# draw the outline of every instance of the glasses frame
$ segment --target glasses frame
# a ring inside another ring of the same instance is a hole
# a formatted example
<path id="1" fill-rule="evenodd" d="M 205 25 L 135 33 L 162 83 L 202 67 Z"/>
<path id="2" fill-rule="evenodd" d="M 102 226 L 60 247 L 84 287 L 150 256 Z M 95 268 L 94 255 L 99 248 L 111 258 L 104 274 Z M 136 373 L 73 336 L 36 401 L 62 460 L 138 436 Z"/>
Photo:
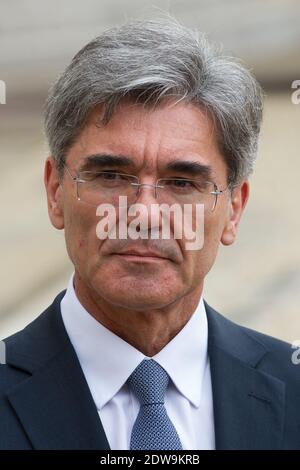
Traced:
<path id="1" fill-rule="evenodd" d="M 177 180 L 188 181 L 197 183 L 198 179 L 184 178 L 172 177 L 164 178 L 160 178 L 156 180 L 155 184 L 145 183 L 140 183 L 139 179 L 136 175 L 132 175 L 124 173 L 114 172 L 112 171 L 111 173 L 115 173 L 121 176 L 130 177 L 137 182 L 130 182 L 131 185 L 137 188 L 136 197 L 138 197 L 140 190 L 140 188 L 144 186 L 149 187 L 153 187 L 155 191 L 155 199 L 157 199 L 157 188 L 162 188 L 163 190 L 164 186 L 160 186 L 159 182 L 166 180 Z M 68 166 L 64 164 L 63 168 L 65 168 L 68 174 L 73 181 L 76 185 L 76 196 L 78 200 L 87 204 L 95 206 L 81 199 L 79 195 L 79 185 L 88 181 L 80 177 L 81 173 L 101 174 L 108 173 L 108 171 L 78 171 L 74 177 L 71 172 Z M 206 182 L 214 185 L 214 191 L 210 191 L 208 194 L 214 195 L 214 202 L 210 212 L 214 212 L 217 202 L 218 196 L 222 195 L 232 188 L 232 184 L 228 184 L 227 187 L 222 190 L 218 189 L 218 188 L 215 182 L 208 180 Z"/>

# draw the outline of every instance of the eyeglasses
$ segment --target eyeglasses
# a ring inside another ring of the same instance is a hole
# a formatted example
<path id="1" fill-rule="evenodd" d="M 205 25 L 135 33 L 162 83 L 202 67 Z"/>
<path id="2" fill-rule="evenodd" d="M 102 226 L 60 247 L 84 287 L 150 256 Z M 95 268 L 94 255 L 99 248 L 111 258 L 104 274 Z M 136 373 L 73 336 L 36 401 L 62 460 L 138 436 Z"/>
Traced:
<path id="1" fill-rule="evenodd" d="M 120 173 L 110 170 L 98 172 L 92 171 L 82 171 L 73 176 L 69 168 L 64 165 L 68 174 L 76 184 L 76 189 L 77 199 L 92 206 L 96 207 L 102 203 L 109 203 L 115 206 L 120 206 L 120 196 L 126 196 L 126 204 L 130 206 L 135 203 L 142 187 L 154 188 L 155 197 L 158 203 L 165 203 L 170 205 L 177 203 L 181 205 L 188 204 L 204 203 L 204 208 L 213 211 L 216 207 L 218 195 L 223 195 L 229 188 L 229 186 L 222 190 L 219 190 L 214 182 L 204 180 L 200 178 L 195 180 L 176 177 L 162 178 L 158 179 L 155 184 L 140 183 L 138 176 Z"/>

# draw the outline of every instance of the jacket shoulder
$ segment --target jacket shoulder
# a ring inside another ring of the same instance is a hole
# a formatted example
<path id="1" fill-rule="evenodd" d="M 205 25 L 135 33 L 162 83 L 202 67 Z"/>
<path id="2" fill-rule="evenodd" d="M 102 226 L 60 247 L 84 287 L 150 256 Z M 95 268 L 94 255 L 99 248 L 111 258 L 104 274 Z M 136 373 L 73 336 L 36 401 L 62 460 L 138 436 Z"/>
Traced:
<path id="1" fill-rule="evenodd" d="M 234 342 L 236 344 L 230 346 L 237 356 L 244 347 L 248 348 L 257 346 L 264 352 L 261 356 L 260 361 L 255 365 L 261 370 L 275 376 L 283 381 L 292 383 L 298 390 L 300 396 L 300 345 L 298 350 L 291 344 L 275 337 L 269 335 L 241 325 L 227 318 L 216 311 L 206 303 L 205 304 L 209 322 L 213 325 L 212 330 L 218 330 L 218 335 L 222 338 L 220 343 L 227 344 Z"/>
<path id="2" fill-rule="evenodd" d="M 30 375 L 33 370 L 39 368 L 48 357 L 55 354 L 58 349 L 64 345 L 65 341 L 65 336 L 63 330 L 63 324 L 58 314 L 60 311 L 60 302 L 66 292 L 64 290 L 57 295 L 52 304 L 45 309 L 40 315 L 21 330 L 4 339 L 5 348 L 5 363 L 0 365 L 0 394 L 2 394 L 16 385 Z M 19 368 L 18 363 L 22 363 L 25 367 Z"/>

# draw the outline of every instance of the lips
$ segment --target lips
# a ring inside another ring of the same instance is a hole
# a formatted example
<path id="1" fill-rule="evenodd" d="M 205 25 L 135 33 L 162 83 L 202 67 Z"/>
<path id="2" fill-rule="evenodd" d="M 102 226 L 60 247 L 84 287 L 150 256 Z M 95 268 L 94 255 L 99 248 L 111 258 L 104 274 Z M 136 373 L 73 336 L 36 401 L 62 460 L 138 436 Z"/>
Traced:
<path id="1" fill-rule="evenodd" d="M 128 251 L 124 251 L 114 254 L 123 255 L 129 255 L 143 257 L 162 258 L 167 259 L 166 257 L 155 251 L 150 250 L 152 251 L 146 250 L 148 251 L 138 250 L 126 250 Z"/>
<path id="2" fill-rule="evenodd" d="M 138 252 L 140 251 L 125 251 L 122 253 L 116 253 L 119 255 L 127 255 L 138 256 L 146 258 L 166 258 L 157 253 L 155 253 L 152 251 Z"/>

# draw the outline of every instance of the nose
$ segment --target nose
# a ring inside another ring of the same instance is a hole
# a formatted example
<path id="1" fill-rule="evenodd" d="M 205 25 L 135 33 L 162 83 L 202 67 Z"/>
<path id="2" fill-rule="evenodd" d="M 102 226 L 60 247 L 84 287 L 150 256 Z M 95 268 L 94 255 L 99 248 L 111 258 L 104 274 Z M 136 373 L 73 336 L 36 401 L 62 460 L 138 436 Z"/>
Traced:
<path id="1" fill-rule="evenodd" d="M 139 232 L 146 230 L 148 232 L 152 232 L 152 234 L 160 232 L 161 219 L 158 206 L 158 202 L 156 198 L 156 185 L 152 183 L 148 183 L 139 183 L 137 186 L 137 194 L 134 202 L 131 209 L 129 209 L 128 220 L 130 223 L 131 218 L 136 218 L 137 216 L 139 222 L 137 226 Z M 150 238 L 148 233 L 144 236 Z"/>
<path id="2" fill-rule="evenodd" d="M 142 194 L 143 196 L 143 188 L 153 188 L 153 192 L 155 200 L 156 198 L 156 184 L 146 183 L 138 183 L 134 185 L 137 187 L 137 199 L 139 199 Z"/>

